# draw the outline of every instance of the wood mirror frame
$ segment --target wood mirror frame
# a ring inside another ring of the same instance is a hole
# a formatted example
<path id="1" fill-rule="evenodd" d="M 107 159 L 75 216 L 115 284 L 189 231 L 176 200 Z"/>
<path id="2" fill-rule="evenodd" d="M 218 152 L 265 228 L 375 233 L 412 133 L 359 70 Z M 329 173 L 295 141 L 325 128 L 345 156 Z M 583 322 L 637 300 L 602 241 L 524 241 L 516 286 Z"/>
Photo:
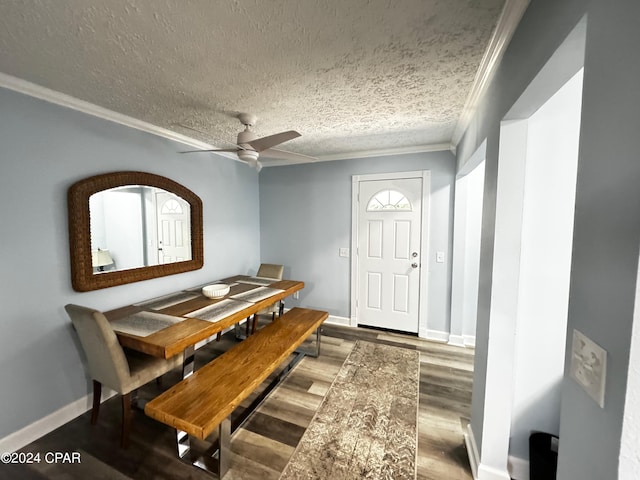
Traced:
<path id="1" fill-rule="evenodd" d="M 68 190 L 68 213 L 71 277 L 74 290 L 84 292 L 200 269 L 203 265 L 203 232 L 202 201 L 197 195 L 183 186 L 165 177 L 149 173 L 132 171 L 120 171 L 93 176 L 74 183 Z M 157 187 L 177 195 L 189 203 L 190 207 L 191 233 L 191 260 L 94 274 L 92 262 L 90 222 L 89 199 L 94 193 L 125 185 L 141 185 Z"/>

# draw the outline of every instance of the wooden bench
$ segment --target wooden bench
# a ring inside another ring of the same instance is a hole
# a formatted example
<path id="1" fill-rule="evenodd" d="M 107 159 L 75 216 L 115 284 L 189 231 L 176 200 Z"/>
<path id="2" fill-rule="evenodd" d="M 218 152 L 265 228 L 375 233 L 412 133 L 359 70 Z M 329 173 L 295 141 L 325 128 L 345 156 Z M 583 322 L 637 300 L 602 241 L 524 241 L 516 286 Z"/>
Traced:
<path id="1" fill-rule="evenodd" d="M 189 452 L 188 435 L 204 440 L 218 427 L 219 448 L 214 457 L 217 461 L 214 470 L 221 479 L 228 468 L 229 446 L 231 430 L 230 414 L 290 356 L 328 317 L 327 312 L 302 308 L 294 308 L 215 359 L 148 403 L 144 408 L 146 415 L 179 430 L 178 453 L 183 458 Z M 300 353 L 285 369 L 285 375 L 304 354 Z M 278 382 L 269 386 L 274 388 L 285 376 L 279 375 Z M 208 470 L 201 460 L 194 464 Z M 187 443 L 181 447 L 180 440 L 187 436 Z M 318 332 L 318 352 L 320 337 Z"/>

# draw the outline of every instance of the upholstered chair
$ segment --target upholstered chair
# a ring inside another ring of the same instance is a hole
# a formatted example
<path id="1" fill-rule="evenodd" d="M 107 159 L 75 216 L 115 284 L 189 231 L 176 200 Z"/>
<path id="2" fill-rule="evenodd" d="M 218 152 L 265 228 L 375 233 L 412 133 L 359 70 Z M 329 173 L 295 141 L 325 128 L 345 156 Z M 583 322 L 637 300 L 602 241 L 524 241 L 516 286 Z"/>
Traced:
<path id="1" fill-rule="evenodd" d="M 93 404 L 91 421 L 94 425 L 97 421 L 100 404 L 102 384 L 122 395 L 122 421 L 121 444 L 123 448 L 128 448 L 132 414 L 131 409 L 132 398 L 131 394 L 138 388 L 180 365 L 182 360 L 179 355 L 167 360 L 124 349 L 119 343 L 116 335 L 103 313 L 92 309 L 76 305 L 68 304 L 65 308 L 79 337 L 82 346 L 88 361 L 89 372 L 93 380 Z"/>
<path id="2" fill-rule="evenodd" d="M 261 264 L 255 277 L 267 278 L 277 280 L 282 280 L 284 268 L 284 265 L 270 264 Z M 277 302 L 261 310 L 254 315 L 251 329 L 251 333 L 254 333 L 257 327 L 259 315 L 271 315 L 272 321 L 274 320 L 276 315 L 279 311 L 281 302 Z"/>

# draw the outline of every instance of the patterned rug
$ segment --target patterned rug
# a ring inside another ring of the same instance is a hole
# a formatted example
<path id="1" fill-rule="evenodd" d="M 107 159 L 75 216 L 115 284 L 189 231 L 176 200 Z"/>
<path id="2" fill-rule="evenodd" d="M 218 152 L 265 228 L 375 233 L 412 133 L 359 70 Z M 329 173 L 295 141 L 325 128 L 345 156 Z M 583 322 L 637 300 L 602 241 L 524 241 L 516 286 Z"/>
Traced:
<path id="1" fill-rule="evenodd" d="M 357 341 L 352 351 L 346 360 L 284 470 L 279 480 L 349 480 L 353 479 L 394 480 L 415 479 L 416 471 L 418 390 L 419 386 L 419 355 L 417 351 L 362 341 Z"/>

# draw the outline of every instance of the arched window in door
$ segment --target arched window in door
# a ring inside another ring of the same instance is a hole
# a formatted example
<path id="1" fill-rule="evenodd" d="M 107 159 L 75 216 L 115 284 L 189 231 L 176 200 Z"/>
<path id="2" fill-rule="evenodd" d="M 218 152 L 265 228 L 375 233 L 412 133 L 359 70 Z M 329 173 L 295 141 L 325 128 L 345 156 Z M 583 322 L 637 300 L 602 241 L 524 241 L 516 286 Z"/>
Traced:
<path id="1" fill-rule="evenodd" d="M 169 199 L 162 205 L 161 210 L 161 214 L 182 214 L 183 212 L 182 208 L 179 202 L 174 199 Z"/>
<path id="2" fill-rule="evenodd" d="M 367 211 L 412 211 L 412 207 L 411 204 L 404 194 L 398 191 L 389 189 L 390 190 L 384 190 L 377 193 L 369 200 L 367 207 Z"/>

